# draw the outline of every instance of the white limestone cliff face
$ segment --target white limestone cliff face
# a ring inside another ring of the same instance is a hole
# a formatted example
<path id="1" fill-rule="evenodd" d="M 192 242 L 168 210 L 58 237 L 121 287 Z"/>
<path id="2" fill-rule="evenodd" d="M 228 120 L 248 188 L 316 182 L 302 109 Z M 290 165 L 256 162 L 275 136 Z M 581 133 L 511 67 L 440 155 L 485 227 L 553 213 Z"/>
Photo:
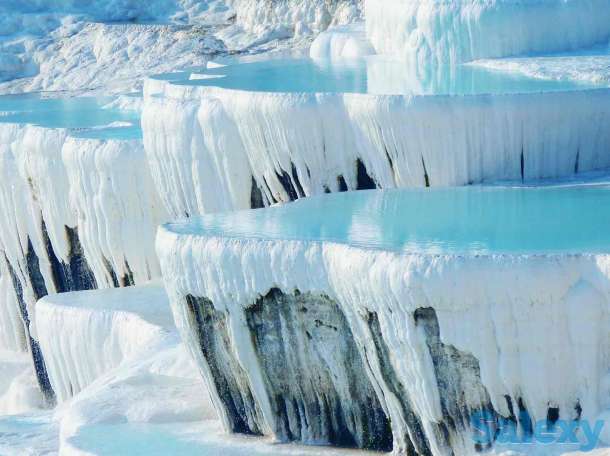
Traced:
<path id="1" fill-rule="evenodd" d="M 593 420 L 608 413 L 610 263 L 607 255 L 473 256 L 400 254 L 318 243 L 209 238 L 162 229 L 154 250 L 155 228 L 169 219 L 276 204 L 323 193 L 356 189 L 461 185 L 507 179 L 525 181 L 574 175 L 610 167 L 610 92 L 607 88 L 569 92 L 462 96 L 420 96 L 251 92 L 175 85 L 158 79 L 144 83 L 143 141 L 74 138 L 68 130 L 0 124 L 0 349 L 31 353 L 45 401 L 75 402 L 61 411 L 61 452 L 78 455 L 86 427 L 112 422 L 190 421 L 208 416 L 206 392 L 182 353 L 182 346 L 149 303 L 165 305 L 163 290 L 122 289 L 73 294 L 59 292 L 140 285 L 163 274 L 168 285 L 173 315 L 204 380 L 226 431 L 271 436 L 278 440 L 439 455 L 472 453 L 469 418 L 481 410 L 528 430 L 522 411 L 534 421 L 555 414 L 565 420 Z M 42 12 L 43 1 L 27 1 L 28 16 L 0 4 L 0 81 L 0 91 L 76 89 L 115 94 L 139 89 L 149 73 L 204 64 L 212 53 L 301 46 L 319 34 L 310 52 L 313 57 L 359 57 L 376 51 L 419 63 L 453 63 L 535 52 L 564 51 L 609 41 L 610 5 L 607 0 L 519 2 L 366 1 L 367 29 L 343 25 L 363 18 L 359 1 L 190 1 L 51 2 L 61 13 Z M 1 382 L 0 413 L 25 411 L 16 398 L 32 407 L 44 405 L 21 358 L 15 379 Z M 558 79 L 562 74 L 544 63 L 522 71 Z M 585 80 L 603 81 L 605 60 L 600 59 Z M 104 24 L 91 21 L 160 21 L 164 24 Z M 485 61 L 478 65 L 504 69 L 514 64 Z"/>
<path id="2" fill-rule="evenodd" d="M 71 208 L 76 214 L 85 255 L 98 282 L 110 285 L 116 285 L 108 282 L 108 263 L 116 275 L 120 284 L 141 283 L 159 276 L 158 261 L 150 246 L 154 244 L 155 227 L 167 217 L 152 182 L 141 140 L 104 140 L 69 138 L 63 146 L 62 156 L 70 182 L 70 196 Z"/>
<path id="3" fill-rule="evenodd" d="M 449 186 L 508 179 L 528 180 L 564 176 L 610 166 L 610 135 L 606 126 L 610 121 L 606 107 L 610 96 L 609 90 L 496 95 L 448 96 L 387 96 L 359 94 L 272 93 L 239 91 L 208 87 L 183 86 L 150 79 L 146 84 L 142 121 L 144 144 L 154 179 L 166 206 L 174 218 L 214 211 L 254 207 L 332 191 L 377 187 Z"/>
<path id="4" fill-rule="evenodd" d="M 607 375 L 610 359 L 607 331 L 610 289 L 608 257 L 604 255 L 500 255 L 480 256 L 422 255 L 363 249 L 330 243 L 211 237 L 168 225 L 160 231 L 157 248 L 177 325 L 201 368 L 228 430 L 273 435 L 282 440 L 335 439 L 339 430 L 359 443 L 364 436 L 356 426 L 315 421 L 311 403 L 281 384 L 295 370 L 302 380 L 312 372 L 334 372 L 336 381 L 319 386 L 328 400 L 349 384 L 349 370 L 340 364 L 347 351 L 334 349 L 338 330 L 343 344 L 352 343 L 357 346 L 360 386 L 372 385 L 384 414 L 390 418 L 394 451 L 415 450 L 423 454 L 469 454 L 474 450 L 469 418 L 479 410 L 515 421 L 522 432 L 529 424 L 519 418 L 525 409 L 532 420 L 545 420 L 551 408 L 563 419 L 595 420 L 607 405 Z M 258 321 L 256 314 L 291 311 L 292 319 Z M 314 345 L 323 362 L 296 355 L 307 345 Z M 349 401 L 330 415 L 353 417 Z M 283 337 L 274 337 L 273 321 L 283 321 Z M 353 395 L 353 401 L 363 401 L 366 396 Z M 311 311 L 320 324 L 312 324 Z M 367 402 L 370 410 L 375 410 L 374 402 Z"/>
<path id="5" fill-rule="evenodd" d="M 166 216 L 152 183 L 141 142 L 72 138 L 66 130 L 14 124 L 1 124 L 0 132 L 0 173 L 5 184 L 0 189 L 0 210 L 2 221 L 0 244 L 3 254 L 3 280 L 10 280 L 17 298 L 3 304 L 11 306 L 10 316 L 18 310 L 22 325 L 16 324 L 11 316 L 2 327 L 13 333 L 12 338 L 22 338 L 24 328 L 29 349 L 38 354 L 37 342 L 31 338 L 29 323 L 35 319 L 35 301 L 50 293 L 97 288 L 125 286 L 158 277 L 159 269 L 153 246 L 155 228 Z M 34 354 L 43 389 L 48 388 L 42 357 Z"/>
<path id="6" fill-rule="evenodd" d="M 66 284 L 58 283 L 57 277 L 51 279 L 54 260 L 69 264 L 73 255 L 79 253 L 84 257 L 96 283 L 101 286 L 113 286 L 117 280 L 123 284 L 135 281 L 146 281 L 159 274 L 156 258 L 149 248 L 152 244 L 156 225 L 165 218 L 165 212 L 158 201 L 149 173 L 143 148 L 138 140 L 102 140 L 69 137 L 67 130 L 5 124 L 0 127 L 3 133 L 3 175 L 11 185 L 3 186 L 2 211 L 6 216 L 2 242 L 7 258 L 13 267 L 26 271 L 24 254 L 30 241 L 34 252 L 39 258 L 44 283 L 52 293 Z M 78 229 L 78 239 L 83 251 L 76 253 L 66 229 Z"/>

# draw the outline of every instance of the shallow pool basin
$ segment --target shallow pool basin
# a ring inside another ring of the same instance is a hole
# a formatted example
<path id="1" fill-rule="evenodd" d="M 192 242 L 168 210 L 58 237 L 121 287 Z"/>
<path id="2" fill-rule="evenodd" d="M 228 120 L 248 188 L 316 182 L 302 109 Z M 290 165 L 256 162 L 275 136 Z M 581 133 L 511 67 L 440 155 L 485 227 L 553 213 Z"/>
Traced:
<path id="1" fill-rule="evenodd" d="M 576 82 L 569 80 L 546 80 L 464 64 L 453 66 L 445 65 L 415 68 L 400 60 L 379 56 L 370 56 L 365 58 L 332 60 L 304 58 L 287 58 L 267 59 L 242 63 L 229 61 L 226 66 L 217 66 L 205 70 L 202 74 L 195 71 L 169 74 L 160 77 L 178 84 L 218 87 L 228 89 L 261 92 L 351 93 L 365 93 L 383 95 L 458 95 L 524 93 L 575 90 L 604 86 L 587 82 Z"/>
<path id="2" fill-rule="evenodd" d="M 48 128 L 69 128 L 71 136 L 87 138 L 108 139 L 133 139 L 141 137 L 141 130 L 139 120 L 139 114 L 136 110 L 113 107 L 112 103 L 115 99 L 111 97 L 66 97 L 58 98 L 56 93 L 52 96 L 42 93 L 28 93 L 24 94 L 0 96 L 0 123 L 9 123 L 30 124 Z"/>
<path id="3" fill-rule="evenodd" d="M 610 206 L 610 185 L 576 185 L 563 187 L 474 187 L 351 192 L 307 198 L 287 205 L 258 210 L 206 215 L 197 219 L 167 225 L 168 231 L 205 237 L 246 239 L 293 240 L 347 244 L 358 247 L 417 253 L 444 254 L 497 254 L 598 253 L 610 253 L 610 212 L 599 209 Z"/>

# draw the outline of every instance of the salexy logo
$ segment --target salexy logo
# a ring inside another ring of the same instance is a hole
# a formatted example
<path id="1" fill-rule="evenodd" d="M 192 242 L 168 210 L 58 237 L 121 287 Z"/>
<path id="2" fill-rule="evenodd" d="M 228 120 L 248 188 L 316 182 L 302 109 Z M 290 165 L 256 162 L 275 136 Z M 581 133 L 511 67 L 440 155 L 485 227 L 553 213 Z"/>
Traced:
<path id="1" fill-rule="evenodd" d="M 498 417 L 485 411 L 475 413 L 471 417 L 471 425 L 473 432 L 473 440 L 478 444 L 485 446 L 496 444 L 506 445 L 515 444 L 541 444 L 545 445 L 554 444 L 579 445 L 580 451 L 589 451 L 597 447 L 600 435 L 605 423 L 602 419 L 592 422 L 585 420 L 568 420 L 558 419 L 553 422 L 547 420 L 531 421 L 528 415 L 519 418 L 519 423 L 528 423 L 526 431 L 519 429 L 515 420 Z"/>

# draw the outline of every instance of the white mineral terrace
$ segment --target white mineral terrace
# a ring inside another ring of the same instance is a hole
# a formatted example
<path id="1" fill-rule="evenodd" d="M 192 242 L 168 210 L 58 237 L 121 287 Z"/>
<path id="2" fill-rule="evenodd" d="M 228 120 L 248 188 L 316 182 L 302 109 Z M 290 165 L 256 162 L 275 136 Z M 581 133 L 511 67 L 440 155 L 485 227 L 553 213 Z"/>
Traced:
<path id="1" fill-rule="evenodd" d="M 51 444 L 64 456 L 91 454 L 109 456 L 127 451 L 151 455 L 173 454 L 190 455 L 212 454 L 247 455 L 253 451 L 264 456 L 286 455 L 321 456 L 366 456 L 370 453 L 328 448 L 310 448 L 292 445 L 278 445 L 268 439 L 227 436 L 220 425 L 199 372 L 177 334 L 165 291 L 159 282 L 112 290 L 100 290 L 64 293 L 48 296 L 39 302 L 36 317 L 36 331 L 47 365 L 51 381 L 60 401 L 56 409 L 37 416 L 29 414 L 13 417 L 0 417 L 0 452 L 14 455 Z M 20 413 L 24 406 L 40 406 L 34 400 L 39 400 L 26 353 L 17 358 L 0 353 L 3 372 L 8 374 L 0 379 L 0 411 L 7 414 Z M 19 438 L 21 428 L 29 428 L 27 442 Z M 29 405 L 24 397 L 28 393 Z"/>
<path id="2" fill-rule="evenodd" d="M 0 243 L 3 253 L 0 287 L 5 298 L 1 301 L 3 328 L 0 344 L 5 348 L 22 350 L 28 347 L 27 326 L 22 319 L 35 320 L 35 301 L 48 293 L 99 287 L 108 287 L 144 282 L 159 276 L 158 264 L 153 249 L 155 228 L 166 216 L 151 180 L 140 136 L 138 102 L 137 97 L 95 98 L 88 97 L 60 98 L 31 94 L 0 97 L 0 110 L 4 113 L 0 120 L 0 173 L 5 184 L 0 189 L 0 210 L 1 216 Z"/>
<path id="3" fill-rule="evenodd" d="M 610 31 L 607 26 L 610 16 L 610 3 L 606 0 L 464 0 L 458 1 L 434 0 L 364 0 L 367 36 L 378 53 L 398 55 L 414 64 L 426 64 L 432 61 L 447 63 L 459 63 L 482 58 L 495 58 L 579 49 L 600 43 L 607 43 L 610 37 Z"/>
<path id="4" fill-rule="evenodd" d="M 69 399 L 108 371 L 148 353 L 153 353 L 166 343 L 174 327 L 164 289 L 159 283 L 121 289 L 99 290 L 52 294 L 37 302 L 35 327 L 32 332 L 40 344 L 52 386 L 60 403 Z"/>
<path id="5" fill-rule="evenodd" d="M 596 456 L 607 456 L 610 433 L 610 0 L 0 0 L 0 455 L 95 455 L 352 456 L 369 454 L 551 456 L 597 448 Z M 534 446 L 541 432 L 553 442 Z"/>
<path id="6" fill-rule="evenodd" d="M 255 201 L 262 205 L 338 190 L 378 187 L 450 186 L 506 179 L 528 180 L 560 176 L 609 167 L 608 105 L 610 90 L 603 84 L 566 80 L 551 80 L 489 70 L 479 66 L 442 67 L 431 74 L 409 74 L 401 62 L 375 56 L 350 60 L 279 59 L 229 65 L 146 80 L 142 121 L 144 143 L 154 181 L 172 217 L 251 207 Z"/>
<path id="7" fill-rule="evenodd" d="M 278 424 L 273 377 L 268 362 L 269 351 L 261 353 L 252 317 L 278 289 L 285 295 L 306 297 L 283 305 L 306 306 L 320 296 L 336 303 L 348 324 L 346 339 L 353 337 L 384 411 L 391 419 L 395 451 L 418 445 L 413 423 L 401 404 L 408 403 L 419 420 L 429 449 L 436 455 L 446 455 L 449 447 L 461 455 L 474 451 L 469 423 L 447 440 L 436 428 L 447 419 L 447 403 L 454 393 L 442 379 L 444 374 L 464 394 L 458 399 L 460 410 L 477 410 L 490 402 L 494 411 L 505 418 L 515 413 L 517 403 L 535 420 L 546 419 L 549 408 L 557 409 L 560 417 L 569 421 L 577 416 L 592 421 L 608 408 L 607 374 L 610 362 L 607 330 L 610 306 L 610 240 L 607 234 L 607 214 L 599 209 L 610 196 L 610 190 L 605 186 L 530 188 L 473 188 L 460 190 L 363 192 L 310 198 L 280 208 L 212 215 L 162 226 L 156 245 L 169 295 L 183 339 L 200 354 L 200 334 L 192 322 L 193 297 L 205 298 L 225 317 L 237 361 L 247 374 L 242 390 L 250 388 L 261 414 L 261 432 L 286 438 Z M 423 316 L 431 309 L 436 318 L 441 345 L 453 347 L 465 359 L 472 356 L 475 369 L 463 360 L 456 366 L 437 360 Z M 205 350 L 197 358 L 209 384 L 214 385 L 213 356 Z M 277 364 L 286 362 L 303 375 L 314 367 L 288 356 L 288 362 L 278 354 Z M 393 374 L 401 389 L 388 379 L 388 361 L 379 354 L 379 336 L 387 348 Z M 341 391 L 342 363 L 328 361 L 337 376 L 334 387 Z M 304 344 L 288 332 L 284 333 L 287 347 Z M 227 400 L 217 383 L 216 401 Z M 274 371 L 276 376 L 290 375 L 289 368 Z M 224 425 L 231 429 L 229 408 Z M 310 327 L 309 339 L 319 337 Z M 311 308 L 301 324 L 306 327 Z"/>

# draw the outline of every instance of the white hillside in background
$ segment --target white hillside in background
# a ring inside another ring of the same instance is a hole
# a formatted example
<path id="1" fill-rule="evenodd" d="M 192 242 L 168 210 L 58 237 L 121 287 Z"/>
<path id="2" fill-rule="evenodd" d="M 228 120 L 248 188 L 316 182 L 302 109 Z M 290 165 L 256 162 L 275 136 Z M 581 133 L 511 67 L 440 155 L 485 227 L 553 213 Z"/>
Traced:
<path id="1" fill-rule="evenodd" d="M 362 0 L 264 0 L 260 1 L 244 0 L 227 0 L 228 4 L 234 9 L 236 22 L 233 26 L 220 31 L 218 37 L 225 41 L 230 49 L 236 50 L 288 38 L 296 41 L 305 40 L 323 31 L 332 26 L 348 24 L 362 19 Z"/>
<path id="2" fill-rule="evenodd" d="M 19 92 L 39 90 L 96 90 L 105 94 L 140 90 L 143 77 L 183 67 L 204 65 L 209 56 L 228 51 L 243 51 L 260 45 L 271 49 L 276 46 L 286 47 L 291 43 L 306 46 L 312 36 L 332 25 L 348 23 L 361 18 L 360 3 L 356 0 L 323 1 L 299 0 L 263 1 L 247 0 L 156 0 L 143 2 L 139 0 L 113 1 L 89 0 L 84 2 L 39 0 L 0 5 L 0 92 Z"/>

